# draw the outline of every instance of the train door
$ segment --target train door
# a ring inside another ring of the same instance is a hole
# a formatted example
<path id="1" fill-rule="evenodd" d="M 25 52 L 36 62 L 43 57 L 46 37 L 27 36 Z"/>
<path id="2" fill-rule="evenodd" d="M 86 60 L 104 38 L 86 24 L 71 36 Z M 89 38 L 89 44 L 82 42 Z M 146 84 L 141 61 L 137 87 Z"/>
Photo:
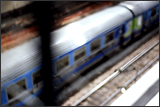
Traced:
<path id="1" fill-rule="evenodd" d="M 133 28 L 134 38 L 138 37 L 141 33 L 141 32 L 143 25 L 143 15 L 139 14 L 141 15 L 135 17 L 134 20 Z"/>
<path id="2" fill-rule="evenodd" d="M 127 22 L 126 22 L 123 27 L 122 41 L 123 42 L 122 45 L 125 45 L 129 43 L 131 39 L 132 36 L 133 26 L 134 23 L 132 22 L 135 20 L 131 20 Z"/>

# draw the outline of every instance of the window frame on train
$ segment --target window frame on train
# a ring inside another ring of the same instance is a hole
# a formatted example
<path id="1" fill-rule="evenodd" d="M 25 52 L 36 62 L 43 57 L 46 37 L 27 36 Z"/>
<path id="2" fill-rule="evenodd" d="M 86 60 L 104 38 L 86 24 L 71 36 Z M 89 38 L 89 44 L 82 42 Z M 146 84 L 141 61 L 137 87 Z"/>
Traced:
<path id="1" fill-rule="evenodd" d="M 119 28 L 119 34 L 121 37 L 124 31 L 124 25 L 121 25 Z"/>
<path id="2" fill-rule="evenodd" d="M 42 81 L 42 78 L 40 72 L 41 71 L 35 71 L 37 72 L 32 73 L 32 79 L 33 87 L 37 84 Z M 37 78 L 33 76 L 39 74 L 40 76 L 40 78 L 41 80 L 36 83 L 35 81 L 34 83 L 34 78 Z"/>
<path id="3" fill-rule="evenodd" d="M 155 8 L 151 9 L 150 17 L 153 18 L 156 16 L 157 11 L 157 7 L 153 7 Z M 155 13 L 154 14 L 154 15 L 151 14 Z"/>
<path id="4" fill-rule="evenodd" d="M 139 15 L 138 17 L 137 15 L 137 25 L 138 27 L 143 25 L 143 15 Z M 133 24 L 132 25 L 133 27 Z"/>
<path id="5" fill-rule="evenodd" d="M 111 42 L 112 40 L 114 40 L 115 31 L 111 31 L 110 33 L 105 34 L 105 45 L 106 45 Z M 111 35 L 113 37 L 106 42 L 106 38 L 108 38 Z M 111 34 L 112 34 L 112 35 Z"/>
<path id="6" fill-rule="evenodd" d="M 127 29 L 125 33 L 130 32 L 128 31 L 132 30 L 133 23 L 132 23 L 134 19 L 131 20 L 129 20 L 126 24 L 126 28 L 127 26 L 126 30 Z M 140 16 L 135 17 L 138 18 Z M 137 24 L 137 23 L 136 22 L 136 24 Z"/>
<path id="7" fill-rule="evenodd" d="M 114 31 L 110 31 L 110 32 L 105 34 L 104 39 L 104 48 L 107 49 L 108 49 L 114 45 L 114 41 L 115 31 L 113 30 Z M 108 39 L 109 36 L 113 37 L 107 41 L 106 42 L 106 37 Z"/>
<path id="8" fill-rule="evenodd" d="M 100 37 L 90 42 L 90 52 L 93 53 L 100 49 L 101 47 L 101 38 Z M 93 50 L 92 51 L 92 47 L 95 43 L 96 42 L 98 41 L 99 43 L 97 44 L 99 44 L 98 48 L 97 48 Z M 92 46 L 92 44 L 93 44 L 93 45 Z"/>
<path id="9" fill-rule="evenodd" d="M 65 55 L 65 56 L 59 59 L 55 62 L 56 70 L 56 72 L 57 74 L 64 69 L 69 66 L 69 55 Z M 63 66 L 59 67 L 62 69 L 58 69 L 57 66 L 58 68 L 57 63 L 62 61 L 63 59 L 67 58 L 67 65 L 66 65 L 62 67 Z"/>
<path id="10" fill-rule="evenodd" d="M 83 46 L 74 51 L 74 62 L 76 62 L 85 57 L 86 55 L 86 46 Z M 75 57 L 78 56 L 80 54 L 83 53 L 83 55 L 78 58 Z M 82 53 L 82 51 L 83 51 L 83 52 Z"/>
<path id="11" fill-rule="evenodd" d="M 14 83 L 8 87 L 6 88 L 6 92 L 8 101 L 14 98 L 23 92 L 27 90 L 27 82 L 26 78 L 24 78 L 20 80 L 19 81 Z M 25 89 L 23 86 L 24 90 L 22 91 L 10 98 L 9 97 L 8 89 L 12 87 L 13 89 L 13 86 L 17 84 L 17 86 L 19 82 L 21 82 L 24 81 L 24 83 Z"/>

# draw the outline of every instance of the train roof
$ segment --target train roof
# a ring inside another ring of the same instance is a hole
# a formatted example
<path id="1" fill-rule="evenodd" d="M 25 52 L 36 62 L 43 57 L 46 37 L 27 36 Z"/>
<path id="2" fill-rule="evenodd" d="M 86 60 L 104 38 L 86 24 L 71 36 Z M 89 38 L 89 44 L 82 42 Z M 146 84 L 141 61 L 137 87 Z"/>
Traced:
<path id="1" fill-rule="evenodd" d="M 98 35 L 105 32 L 106 31 L 112 29 L 117 26 L 132 18 L 132 15 L 129 10 L 119 6 L 113 6 L 115 7 L 108 8 L 100 11 L 96 13 L 82 19 L 78 21 L 72 23 L 51 33 L 53 35 L 54 35 L 53 41 L 54 41 L 52 45 L 55 53 L 55 57 L 56 57 L 72 50 L 88 42 L 94 38 Z"/>
<path id="2" fill-rule="evenodd" d="M 6 51 L 2 53 L 1 54 L 1 85 L 7 81 L 9 81 L 13 79 L 19 75 L 20 75 L 30 70 L 38 65 L 40 65 L 41 59 L 40 49 L 38 52 L 38 50 L 40 43 L 39 38 L 35 38 L 31 40 L 30 40 L 27 42 L 13 48 Z"/>
<path id="3" fill-rule="evenodd" d="M 109 30 L 119 25 L 120 25 L 131 18 L 132 18 L 132 13 L 131 15 L 130 11 L 123 7 L 117 6 L 113 6 L 115 7 L 108 8 L 86 17 L 78 21 L 72 23 L 50 33 L 53 37 L 54 36 L 51 47 L 55 54 L 56 55 L 52 57 L 57 57 L 62 55 L 88 42 L 100 34 L 107 30 Z M 40 46 L 40 37 L 37 37 L 19 46 L 17 46 L 2 53 L 1 54 L 1 83 L 3 83 L 25 72 L 30 70 L 30 69 L 35 67 L 39 64 L 40 64 L 40 54 L 40 50 L 38 50 L 38 46 Z"/>
<path id="4" fill-rule="evenodd" d="M 135 16 L 142 13 L 151 8 L 159 4 L 159 1 L 127 1 L 123 2 L 118 5 L 123 6 L 124 6 L 130 9 L 131 10 L 132 10 L 135 15 Z"/>

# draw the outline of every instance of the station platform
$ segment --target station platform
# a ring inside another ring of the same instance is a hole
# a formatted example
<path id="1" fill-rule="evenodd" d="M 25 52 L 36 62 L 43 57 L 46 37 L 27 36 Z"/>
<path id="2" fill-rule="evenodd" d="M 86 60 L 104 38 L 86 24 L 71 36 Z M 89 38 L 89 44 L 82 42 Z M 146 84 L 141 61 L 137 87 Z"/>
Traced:
<path id="1" fill-rule="evenodd" d="M 109 106 L 159 106 L 159 62 L 157 63 L 149 70 L 134 84 L 127 90 L 118 98 Z"/>

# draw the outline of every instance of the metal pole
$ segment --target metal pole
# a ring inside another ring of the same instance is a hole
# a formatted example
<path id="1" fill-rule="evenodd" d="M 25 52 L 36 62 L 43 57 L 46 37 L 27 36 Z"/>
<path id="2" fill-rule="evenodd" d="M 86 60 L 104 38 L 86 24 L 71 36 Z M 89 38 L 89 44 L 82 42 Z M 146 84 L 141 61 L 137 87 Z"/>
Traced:
<path id="1" fill-rule="evenodd" d="M 54 12 L 51 12 L 50 9 L 52 5 L 52 2 L 48 1 L 37 1 L 39 2 L 35 2 L 35 6 L 34 9 L 35 13 L 35 17 L 37 21 L 39 33 L 41 37 L 41 41 L 42 59 L 42 68 L 41 72 L 40 72 L 44 82 L 44 87 L 43 100 L 46 106 L 54 106 L 58 105 L 56 101 L 57 93 L 55 89 L 54 91 L 53 85 L 52 72 L 53 72 L 51 60 L 50 39 L 51 41 L 50 37 L 51 27 L 54 21 L 54 19 L 50 16 L 53 16 Z"/>

